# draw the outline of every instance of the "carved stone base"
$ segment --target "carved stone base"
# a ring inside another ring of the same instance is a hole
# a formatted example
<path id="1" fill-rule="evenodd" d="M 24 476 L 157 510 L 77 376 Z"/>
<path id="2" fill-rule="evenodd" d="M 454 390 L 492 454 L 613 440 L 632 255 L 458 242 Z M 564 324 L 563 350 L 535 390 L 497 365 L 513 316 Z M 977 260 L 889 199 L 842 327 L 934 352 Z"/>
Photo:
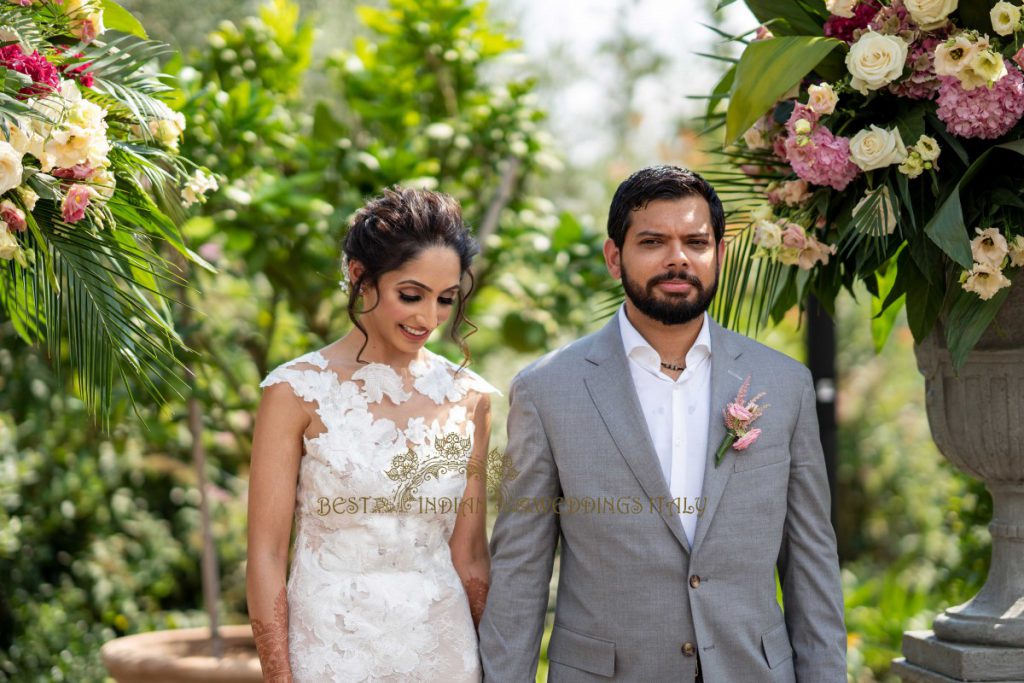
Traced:
<path id="1" fill-rule="evenodd" d="M 892 671 L 899 676 L 904 683 L 959 683 L 969 681 L 992 683 L 1024 683 L 1024 648 L 971 645 L 938 640 L 932 631 L 909 631 L 904 633 L 902 651 L 905 657 L 893 661 Z"/>

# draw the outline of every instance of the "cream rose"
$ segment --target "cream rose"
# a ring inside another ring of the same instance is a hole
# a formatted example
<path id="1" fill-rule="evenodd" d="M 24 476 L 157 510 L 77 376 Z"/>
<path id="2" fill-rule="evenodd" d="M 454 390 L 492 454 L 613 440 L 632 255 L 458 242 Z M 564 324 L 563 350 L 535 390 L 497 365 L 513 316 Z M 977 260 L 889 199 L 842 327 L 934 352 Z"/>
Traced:
<path id="1" fill-rule="evenodd" d="M 854 12 L 858 0 L 825 0 L 826 9 L 833 15 L 845 18 L 853 18 Z"/>
<path id="2" fill-rule="evenodd" d="M 755 227 L 755 233 L 753 239 L 754 243 L 765 249 L 773 249 L 779 247 L 782 242 L 782 232 L 780 228 L 776 223 L 766 220 L 760 220 Z"/>
<path id="3" fill-rule="evenodd" d="M 808 105 L 812 111 L 820 115 L 829 115 L 833 113 L 838 102 L 838 97 L 830 84 L 826 83 L 809 86 L 808 90 L 809 98 Z"/>
<path id="4" fill-rule="evenodd" d="M 1002 36 L 1007 36 L 1012 34 L 1019 28 L 1022 16 L 1021 12 L 1021 8 L 1003 0 L 997 2 L 990 12 L 990 16 L 993 28 L 996 33 Z"/>
<path id="5" fill-rule="evenodd" d="M 867 31 L 851 47 L 846 57 L 846 65 L 852 76 L 851 87 L 866 95 L 869 90 L 876 90 L 894 81 L 902 74 L 907 59 L 908 43 L 898 36 L 885 35 L 872 31 Z"/>
<path id="6" fill-rule="evenodd" d="M 989 300 L 1001 289 L 1010 286 L 1011 282 L 1002 272 L 999 268 L 980 263 L 975 263 L 973 269 L 968 272 L 962 286 L 965 291 L 976 293 L 983 300 Z"/>
<path id="7" fill-rule="evenodd" d="M 945 24 L 947 17 L 958 7 L 958 0 L 905 0 L 904 4 L 914 22 L 922 29 L 927 31 L 940 27 Z"/>
<path id="8" fill-rule="evenodd" d="M 849 144 L 851 160 L 864 171 L 881 168 L 894 164 L 900 164 L 907 158 L 908 153 L 897 128 L 889 130 L 873 125 L 868 129 L 862 130 L 851 139 Z"/>
<path id="9" fill-rule="evenodd" d="M 972 255 L 975 262 L 997 269 L 1002 268 L 1002 263 L 1009 252 L 1009 246 L 1007 241 L 997 228 L 991 227 L 984 230 L 976 228 L 977 236 L 971 242 Z"/>
<path id="10" fill-rule="evenodd" d="M 23 155 L 19 152 L 9 143 L 5 141 L 0 141 L 0 194 L 4 193 L 20 185 L 22 181 L 23 170 L 22 161 Z"/>

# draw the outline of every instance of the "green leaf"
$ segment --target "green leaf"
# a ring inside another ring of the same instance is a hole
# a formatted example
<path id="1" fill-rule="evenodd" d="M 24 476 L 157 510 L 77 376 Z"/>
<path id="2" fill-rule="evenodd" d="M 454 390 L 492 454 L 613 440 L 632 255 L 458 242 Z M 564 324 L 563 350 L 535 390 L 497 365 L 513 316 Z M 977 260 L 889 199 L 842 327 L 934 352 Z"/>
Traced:
<path id="1" fill-rule="evenodd" d="M 789 36 L 754 42 L 747 47 L 736 67 L 735 81 L 727 112 L 726 145 L 734 142 L 783 95 L 814 69 L 816 65 L 843 42 L 830 38 L 799 36 Z"/>
<path id="2" fill-rule="evenodd" d="M 101 0 L 101 4 L 103 11 L 103 23 L 107 29 L 115 30 L 134 35 L 143 39 L 148 39 L 148 36 L 143 26 L 129 11 L 113 0 Z"/>
<path id="3" fill-rule="evenodd" d="M 907 320 L 915 341 L 919 343 L 930 333 L 936 322 L 942 309 L 944 290 L 932 284 L 920 271 L 910 249 L 905 249 L 901 254 L 898 263 L 900 280 L 905 281 Z"/>
<path id="4" fill-rule="evenodd" d="M 734 83 L 736 72 L 736 65 L 732 65 L 726 72 L 718 83 L 714 88 L 708 100 L 707 107 L 705 114 L 705 126 L 709 123 L 720 101 L 727 96 L 732 89 Z"/>
<path id="5" fill-rule="evenodd" d="M 878 295 L 872 298 L 871 303 L 872 311 L 871 330 L 876 354 L 880 353 L 890 334 L 897 317 L 905 302 L 905 296 L 892 297 L 900 280 L 899 276 L 898 257 L 892 259 L 883 267 L 878 269 L 877 274 Z"/>
<path id="6" fill-rule="evenodd" d="M 963 212 L 960 197 L 960 190 L 980 171 L 991 152 L 995 149 L 1004 149 L 1024 155 L 1024 139 L 1018 140 L 986 149 L 965 172 L 946 200 L 939 208 L 924 229 L 928 237 L 954 261 L 966 269 L 970 269 L 973 263 L 967 226 L 964 221 Z"/>
<path id="7" fill-rule="evenodd" d="M 953 296 L 953 304 L 943 323 L 948 348 L 954 369 L 958 371 L 965 363 L 969 354 L 997 314 L 1010 292 L 1010 286 L 1001 290 L 988 300 L 982 300 L 975 294 L 964 290 L 958 286 L 958 290 Z M 1012 280 L 1012 274 L 1006 273 Z"/>
<path id="8" fill-rule="evenodd" d="M 823 31 L 823 24 L 827 17 L 823 2 L 817 0 L 816 5 L 800 0 L 785 0 L 781 3 L 777 0 L 745 0 L 748 7 L 758 20 L 763 24 L 771 22 L 771 30 L 777 35 L 793 35 L 820 36 Z"/>

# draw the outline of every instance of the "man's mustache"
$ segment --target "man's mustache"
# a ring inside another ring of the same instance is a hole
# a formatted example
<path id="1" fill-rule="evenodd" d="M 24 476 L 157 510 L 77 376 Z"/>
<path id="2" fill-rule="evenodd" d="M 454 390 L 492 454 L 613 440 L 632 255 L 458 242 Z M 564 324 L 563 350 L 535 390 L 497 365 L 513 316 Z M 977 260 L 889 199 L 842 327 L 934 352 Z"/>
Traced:
<path id="1" fill-rule="evenodd" d="M 650 279 L 647 284 L 648 291 L 652 290 L 656 285 L 665 282 L 685 282 L 690 284 L 698 291 L 703 291 L 703 286 L 699 279 L 695 276 L 684 272 L 665 272 Z"/>

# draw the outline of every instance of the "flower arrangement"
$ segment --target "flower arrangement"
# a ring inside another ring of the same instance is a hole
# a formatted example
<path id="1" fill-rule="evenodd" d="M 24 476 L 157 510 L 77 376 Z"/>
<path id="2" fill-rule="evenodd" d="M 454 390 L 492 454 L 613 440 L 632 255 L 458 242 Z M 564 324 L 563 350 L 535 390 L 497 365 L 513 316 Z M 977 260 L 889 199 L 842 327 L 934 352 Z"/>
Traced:
<path id="1" fill-rule="evenodd" d="M 898 310 L 904 306 L 916 340 L 921 341 L 940 320 L 955 366 L 960 366 L 997 312 L 1024 263 L 1024 166 L 1017 154 L 1024 155 L 1024 11 L 1018 3 L 963 0 L 748 0 L 747 5 L 763 24 L 752 38 L 740 37 L 744 50 L 710 97 L 708 119 L 725 123 L 727 148 L 717 182 L 732 211 L 745 217 L 726 264 L 734 287 L 755 286 L 745 291 L 743 306 L 727 300 L 717 312 L 727 324 L 745 314 L 762 322 L 815 295 L 830 311 L 837 292 L 861 279 L 876 300 L 875 344 L 882 345 Z M 726 97 L 730 101 L 724 114 L 715 105 Z"/>
<path id="2" fill-rule="evenodd" d="M 124 379 L 134 375 L 155 391 L 148 371 L 154 370 L 166 380 L 173 376 L 174 348 L 180 346 L 160 284 L 181 281 L 154 243 L 167 243 L 185 259 L 210 267 L 184 245 L 177 227 L 186 205 L 200 201 L 217 183 L 177 151 L 186 120 L 167 103 L 175 92 L 151 66 L 170 50 L 150 40 L 133 16 L 111 0 L 5 0 L 0 3 L 0 307 L 27 343 L 45 340 L 60 370 L 59 340 L 65 340 L 88 405 L 107 407 L 115 365 Z"/>

